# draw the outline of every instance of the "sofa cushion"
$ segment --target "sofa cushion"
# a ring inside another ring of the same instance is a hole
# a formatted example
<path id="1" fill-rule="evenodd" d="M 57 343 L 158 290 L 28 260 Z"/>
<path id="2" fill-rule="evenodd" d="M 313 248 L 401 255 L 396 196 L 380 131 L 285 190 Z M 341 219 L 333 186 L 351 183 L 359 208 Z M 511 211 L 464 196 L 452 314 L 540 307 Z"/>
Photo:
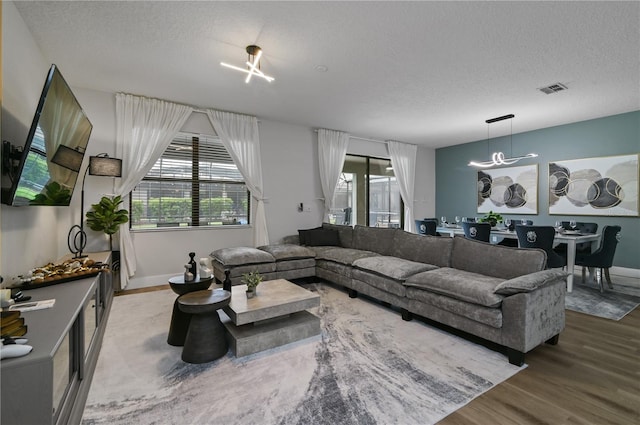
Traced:
<path id="1" fill-rule="evenodd" d="M 417 288 L 407 287 L 406 292 L 406 297 L 410 300 L 408 308 L 412 311 L 418 314 L 424 314 L 425 305 L 428 312 L 426 317 L 433 318 L 438 316 L 440 310 L 470 319 L 470 320 L 490 326 L 499 330 L 503 324 L 503 316 L 501 308 L 492 308 L 466 302 L 446 296 L 423 290 Z M 455 322 L 455 318 L 448 323 L 452 326 Z"/>
<path id="2" fill-rule="evenodd" d="M 463 301 L 488 307 L 499 307 L 504 297 L 493 292 L 496 286 L 504 280 L 502 279 L 484 275 L 451 268 L 440 268 L 438 269 L 419 273 L 408 278 L 403 284 L 408 287 L 412 287 L 440 294 Z"/>
<path id="3" fill-rule="evenodd" d="M 288 244 L 301 245 L 299 234 L 295 234 L 291 235 L 288 235 L 283 237 L 280 242 L 282 244 Z"/>
<path id="4" fill-rule="evenodd" d="M 257 249 L 264 251 L 270 254 L 275 258 L 276 262 L 286 260 L 302 259 L 315 258 L 315 252 L 308 248 L 302 246 L 290 244 L 281 244 L 279 245 L 267 245 L 258 247 Z"/>
<path id="5" fill-rule="evenodd" d="M 316 253 L 316 259 L 331 261 L 351 266 L 355 260 L 362 258 L 374 256 L 378 256 L 379 254 L 369 251 L 337 247 L 331 247 L 323 246 L 321 247 L 314 247 L 310 248 Z"/>
<path id="6" fill-rule="evenodd" d="M 303 245 L 310 246 L 340 246 L 339 234 L 337 230 L 327 229 L 319 228 L 321 229 L 313 229 L 302 231 L 301 235 L 304 241 Z"/>
<path id="7" fill-rule="evenodd" d="M 546 253 L 540 249 L 532 249 L 508 247 L 467 239 L 461 236 L 455 236 L 453 242 L 453 247 L 450 267 L 461 270 L 503 279 L 509 279 L 543 270 L 546 264 Z"/>
<path id="8" fill-rule="evenodd" d="M 453 243 L 453 239 L 449 237 L 441 237 L 426 235 L 419 235 L 400 230 L 395 233 L 393 244 L 392 256 L 403 258 L 408 260 L 430 264 L 440 267 L 449 267 Z"/>
<path id="9" fill-rule="evenodd" d="M 275 261 L 274 257 L 265 251 L 249 247 L 235 247 L 231 248 L 224 248 L 213 251 L 210 255 L 215 260 L 225 266 L 233 266 L 258 264 L 267 263 L 274 263 Z"/>
<path id="10" fill-rule="evenodd" d="M 376 256 L 357 259 L 353 262 L 353 266 L 358 269 L 375 274 L 379 276 L 390 278 L 400 282 L 404 281 L 409 277 L 413 275 L 424 271 L 436 269 L 437 267 L 432 265 L 406 260 L 401 258 L 386 256 Z"/>
<path id="11" fill-rule="evenodd" d="M 376 252 L 382 255 L 392 255 L 393 250 L 394 234 L 401 230 L 393 228 L 380 228 L 356 225 L 354 229 L 354 248 L 362 250 L 366 250 Z"/>
<path id="12" fill-rule="evenodd" d="M 316 269 L 316 273 L 318 277 L 324 277 L 320 275 L 320 271 L 326 270 L 332 273 L 337 276 L 343 277 L 350 281 L 352 273 L 353 268 L 349 265 L 347 265 L 328 260 L 324 260 L 316 258 L 316 263 L 315 265 Z"/>
<path id="13" fill-rule="evenodd" d="M 529 274 L 504 281 L 497 286 L 494 290 L 494 293 L 502 295 L 510 295 L 525 292 L 530 292 L 548 284 L 554 283 L 559 280 L 565 280 L 568 275 L 566 272 L 556 269 L 551 269 Z"/>
<path id="14" fill-rule="evenodd" d="M 354 230 L 351 226 L 343 225 L 338 225 L 327 223 L 323 223 L 322 226 L 325 229 L 337 230 L 339 235 L 340 246 L 346 248 L 354 248 L 353 239 L 353 230 Z"/>
<path id="15" fill-rule="evenodd" d="M 299 229 L 298 232 L 298 240 L 300 245 L 306 245 L 306 236 L 310 231 L 315 230 L 322 229 L 321 225 L 320 227 L 315 228 L 311 229 Z"/>
<path id="16" fill-rule="evenodd" d="M 315 268 L 315 258 L 304 258 L 300 259 L 291 259 L 276 261 L 275 265 L 278 272 L 283 271 L 295 270 L 300 269 Z"/>
<path id="17" fill-rule="evenodd" d="M 405 297 L 406 289 L 401 282 L 393 279 L 353 267 L 351 272 L 352 280 L 352 284 L 360 286 L 355 282 L 361 282 L 361 284 L 370 288 L 375 288 L 382 292 L 392 294 L 399 297 Z M 370 292 L 368 290 L 364 293 Z"/>

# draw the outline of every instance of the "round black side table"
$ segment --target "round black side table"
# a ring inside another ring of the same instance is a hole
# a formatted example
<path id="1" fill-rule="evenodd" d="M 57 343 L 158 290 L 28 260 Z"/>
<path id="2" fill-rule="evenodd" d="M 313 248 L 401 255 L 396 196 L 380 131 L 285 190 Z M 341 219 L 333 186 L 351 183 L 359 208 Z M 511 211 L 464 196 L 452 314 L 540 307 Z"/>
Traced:
<path id="1" fill-rule="evenodd" d="M 201 279 L 198 275 L 194 281 L 185 282 L 183 275 L 170 278 L 169 281 L 171 288 L 178 296 L 174 302 L 170 327 L 168 336 L 167 343 L 173 346 L 183 346 L 184 344 L 191 317 L 190 315 L 181 311 L 178 306 L 178 298 L 182 295 L 192 292 L 204 290 L 210 287 L 213 280 L 213 276 Z"/>
<path id="2" fill-rule="evenodd" d="M 209 362 L 224 356 L 228 350 L 228 344 L 225 333 L 225 328 L 221 321 L 217 310 L 227 306 L 231 299 L 231 292 L 220 289 L 193 292 L 180 296 L 178 300 L 180 311 L 192 315 L 181 357 L 184 362 L 197 364 Z"/>

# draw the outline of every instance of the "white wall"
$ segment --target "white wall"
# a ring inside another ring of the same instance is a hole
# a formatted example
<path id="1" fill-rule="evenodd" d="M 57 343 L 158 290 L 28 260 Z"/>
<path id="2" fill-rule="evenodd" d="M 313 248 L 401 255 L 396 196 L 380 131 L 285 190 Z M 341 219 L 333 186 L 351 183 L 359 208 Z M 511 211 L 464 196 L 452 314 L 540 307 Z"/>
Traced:
<path id="1" fill-rule="evenodd" d="M 417 155 L 414 200 L 414 217 L 418 219 L 436 216 L 435 189 L 436 176 L 435 157 L 435 150 L 430 148 L 419 146 Z"/>
<path id="2" fill-rule="evenodd" d="M 260 118 L 259 126 L 268 229 L 271 243 L 278 242 L 285 236 L 297 233 L 298 229 L 316 227 L 322 222 L 323 206 L 317 156 L 317 135 L 312 128 L 265 120 Z M 2 206 L 1 228 L 2 260 L 0 272 L 5 276 L 21 274 L 34 267 L 55 260 L 68 252 L 66 239 L 69 228 L 80 221 L 80 190 L 75 190 L 71 207 L 31 207 L 19 208 Z M 184 272 L 182 265 L 188 261 L 188 252 L 196 251 L 196 258 L 205 257 L 214 249 L 237 246 L 251 246 L 253 238 L 252 227 L 226 227 L 215 229 L 194 229 L 142 231 L 132 233 L 137 256 L 137 274 L 130 280 L 129 288 L 166 284 L 167 277 Z M 35 109 L 49 64 L 44 58 L 13 4 L 5 2 L 3 12 L 3 71 L 4 81 L 3 128 L 6 105 L 8 111 L 19 109 L 31 116 Z M 78 88 L 69 82 L 79 102 L 94 126 L 81 173 L 88 163 L 88 156 L 104 152 L 115 157 L 115 94 Z M 431 149 L 419 148 L 416 182 L 416 217 L 431 216 L 435 213 L 434 202 L 435 151 Z M 85 212 L 104 195 L 113 192 L 114 179 L 87 175 L 85 182 Z M 388 158 L 386 145 L 352 139 L 348 153 Z M 190 132 L 214 134 L 205 114 L 194 113 L 183 129 Z M 109 247 L 106 236 L 88 230 L 87 252 L 104 250 Z M 306 211 L 298 212 L 298 203 L 303 203 Z"/>
<path id="3" fill-rule="evenodd" d="M 7 140 L 17 146 L 24 146 L 31 123 L 50 64 L 45 59 L 17 10 L 12 2 L 3 2 L 2 23 L 2 76 L 3 80 L 2 107 L 2 140 Z M 66 246 L 66 230 L 64 241 L 60 240 L 60 229 L 64 227 L 69 209 L 65 207 L 13 207 L 2 205 L 0 209 L 0 239 L 1 253 L 0 272 L 7 283 L 9 277 L 25 273 L 35 267 L 56 259 L 62 254 L 61 245 Z M 3 187 L 6 179 L 3 175 Z"/>

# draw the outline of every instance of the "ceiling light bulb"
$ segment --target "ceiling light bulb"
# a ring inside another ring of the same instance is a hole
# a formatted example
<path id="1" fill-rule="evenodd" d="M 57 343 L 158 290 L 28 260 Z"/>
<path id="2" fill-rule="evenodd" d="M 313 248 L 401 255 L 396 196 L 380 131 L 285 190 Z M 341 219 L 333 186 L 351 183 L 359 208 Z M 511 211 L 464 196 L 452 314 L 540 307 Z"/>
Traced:
<path id="1" fill-rule="evenodd" d="M 246 64 L 249 69 L 242 68 L 222 62 L 220 62 L 221 65 L 238 71 L 243 72 L 248 74 L 245 80 L 245 84 L 250 82 L 252 76 L 260 77 L 270 82 L 274 81 L 273 77 L 265 75 L 259 68 L 259 62 L 262 54 L 262 50 L 257 46 L 248 46 L 247 51 L 251 57 L 253 55 L 253 62 L 247 61 Z"/>
<path id="2" fill-rule="evenodd" d="M 253 63 L 252 63 L 248 61 L 246 63 L 249 67 L 249 73 L 245 81 L 245 83 L 249 83 L 251 77 L 254 73 L 255 72 L 259 72 L 257 65 L 259 62 L 262 52 L 261 50 L 258 50 L 258 53 L 254 56 L 254 60 Z"/>

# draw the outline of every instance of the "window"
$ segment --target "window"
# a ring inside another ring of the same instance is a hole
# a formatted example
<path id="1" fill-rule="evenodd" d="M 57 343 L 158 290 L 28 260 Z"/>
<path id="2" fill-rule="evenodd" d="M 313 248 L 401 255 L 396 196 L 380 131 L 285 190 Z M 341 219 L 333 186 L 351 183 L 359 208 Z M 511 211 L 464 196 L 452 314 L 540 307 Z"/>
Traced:
<path id="1" fill-rule="evenodd" d="M 207 136 L 194 136 L 190 134 L 180 133 L 172 142 L 140 183 L 131 193 L 130 223 L 132 229 L 142 229 L 174 227 L 211 227 L 232 224 L 249 224 L 250 195 L 243 178 L 222 143 L 217 137 Z"/>
<path id="2" fill-rule="evenodd" d="M 403 205 L 398 184 L 391 168 L 390 160 L 363 156 L 347 155 L 336 191 L 334 208 L 331 212 L 330 220 L 337 224 L 353 225 L 358 224 L 375 227 L 386 227 L 401 228 L 403 224 Z"/>

